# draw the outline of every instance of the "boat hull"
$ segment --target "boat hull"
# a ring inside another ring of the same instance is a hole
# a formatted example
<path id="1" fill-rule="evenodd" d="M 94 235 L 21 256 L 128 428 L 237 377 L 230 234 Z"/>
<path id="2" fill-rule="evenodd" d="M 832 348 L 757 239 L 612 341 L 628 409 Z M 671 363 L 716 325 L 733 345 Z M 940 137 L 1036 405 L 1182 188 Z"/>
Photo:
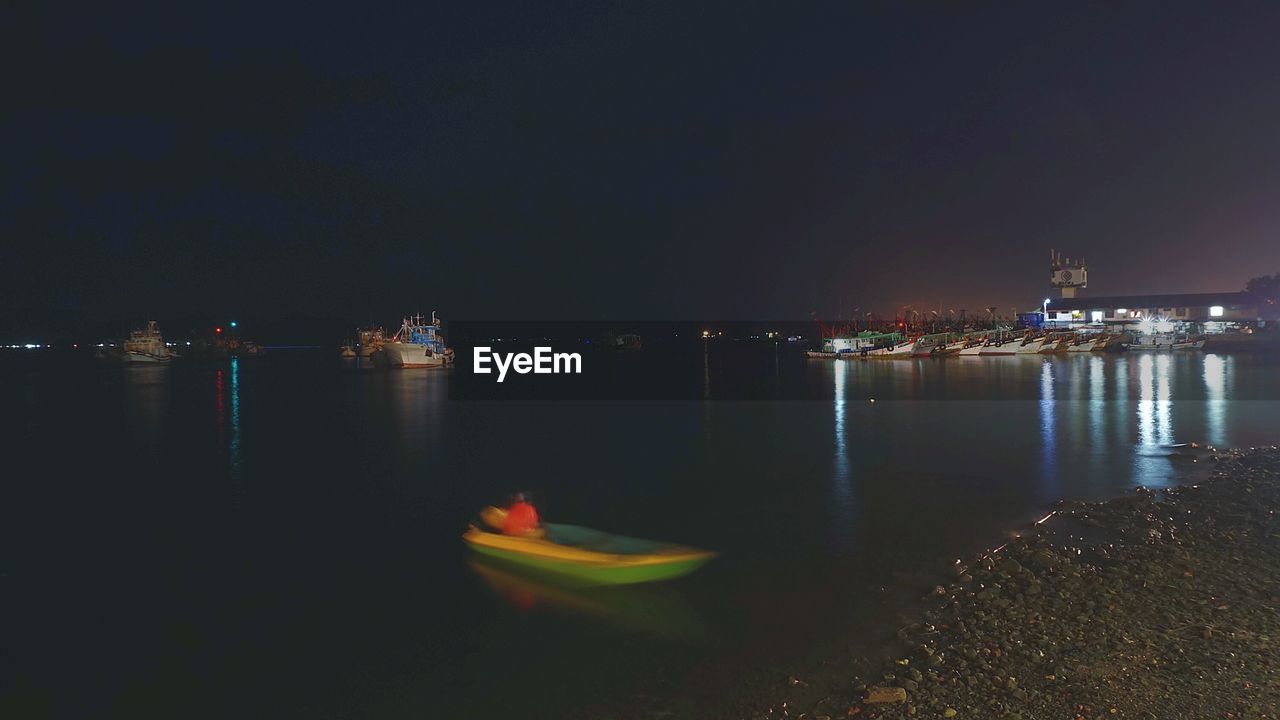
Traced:
<path id="1" fill-rule="evenodd" d="M 1131 344 L 1128 350 L 1135 351 L 1156 351 L 1179 350 L 1190 350 L 1203 349 L 1205 342 L 1204 340 L 1189 342 L 1179 342 L 1163 344 Z"/>
<path id="2" fill-rule="evenodd" d="M 411 343 L 393 342 L 387 342 L 380 346 L 387 365 L 391 367 L 408 368 L 428 368 L 443 367 L 446 363 L 445 356 L 437 354 L 432 354 L 426 346 Z"/>
<path id="3" fill-rule="evenodd" d="M 159 356 L 147 353 L 135 352 L 130 352 L 126 351 L 121 357 L 121 362 L 125 364 L 165 364 L 170 362 L 172 357 L 167 355 L 163 356 Z"/>
<path id="4" fill-rule="evenodd" d="M 562 533 L 591 533 L 619 543 L 636 543 L 652 547 L 652 552 L 632 553 L 600 552 L 580 546 L 558 544 L 547 539 L 504 535 L 471 527 L 463 536 L 463 540 L 473 551 L 530 569 L 569 577 L 585 583 L 604 585 L 632 584 L 668 580 L 686 575 L 696 570 L 714 557 L 714 553 L 673 545 L 665 545 L 605 534 L 573 526 L 547 524 L 546 528 L 552 537 Z"/>

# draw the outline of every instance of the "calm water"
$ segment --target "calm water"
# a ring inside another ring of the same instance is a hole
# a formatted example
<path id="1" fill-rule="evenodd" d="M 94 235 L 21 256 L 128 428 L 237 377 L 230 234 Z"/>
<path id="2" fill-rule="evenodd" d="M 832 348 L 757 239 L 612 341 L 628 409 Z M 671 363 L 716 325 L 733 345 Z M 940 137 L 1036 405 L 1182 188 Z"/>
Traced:
<path id="1" fill-rule="evenodd" d="M 1274 443 L 1280 428 L 1280 365 L 1264 358 L 1193 353 L 833 363 L 750 347 L 712 351 L 699 379 L 708 397 L 732 397 L 734 385 L 751 386 L 753 401 L 615 402 L 451 402 L 449 371 L 353 371 L 322 352 L 282 351 L 256 361 L 161 368 L 105 368 L 80 358 L 23 354 L 0 359 L 0 415 L 5 446 L 0 591 L 6 605 L 4 691 L 11 703 L 60 717 L 472 717 L 519 713 L 525 717 L 641 715 L 655 707 L 703 717 L 731 716 L 785 682 L 892 630 L 893 611 L 878 588 L 998 541 L 1007 530 L 1038 516 L 1056 498 L 1098 498 L 1195 476 L 1204 469 L 1166 446 L 1189 441 L 1225 446 Z M 470 558 L 457 537 L 478 508 L 516 489 L 533 489 L 546 518 L 717 549 L 723 556 L 696 575 L 669 585 L 583 592 L 546 584 Z"/>

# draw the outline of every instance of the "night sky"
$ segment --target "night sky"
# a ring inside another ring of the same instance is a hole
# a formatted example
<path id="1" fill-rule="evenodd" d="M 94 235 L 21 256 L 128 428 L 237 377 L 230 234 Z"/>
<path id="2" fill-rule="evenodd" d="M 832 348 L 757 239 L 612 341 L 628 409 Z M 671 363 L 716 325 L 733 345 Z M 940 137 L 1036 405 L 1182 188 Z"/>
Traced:
<path id="1" fill-rule="evenodd" d="M 1035 307 L 1045 292 L 1049 248 L 1090 260 L 1092 294 L 1236 290 L 1250 277 L 1280 268 L 1280 4 L 1062 3 L 1051 13 L 1045 3 L 784 3 L 592 2 L 577 3 L 404 3 L 394 9 L 362 3 L 188 7 L 187 3 L 0 11 L 6 80 L 0 122 L 5 148 L 0 170 L 0 308 L 58 308 L 100 319 L 180 312 L 396 319 L 406 311 L 438 309 L 450 319 L 591 318 L 800 318 L 858 307 L 888 314 L 899 308 Z"/>

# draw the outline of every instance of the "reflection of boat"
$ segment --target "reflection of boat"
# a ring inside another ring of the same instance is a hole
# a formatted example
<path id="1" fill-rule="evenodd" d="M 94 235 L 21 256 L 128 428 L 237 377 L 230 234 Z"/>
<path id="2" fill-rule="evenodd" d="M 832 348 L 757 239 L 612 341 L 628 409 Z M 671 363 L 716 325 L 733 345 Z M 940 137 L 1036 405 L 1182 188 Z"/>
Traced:
<path id="1" fill-rule="evenodd" d="M 452 361 L 452 350 L 445 347 L 443 336 L 440 333 L 441 323 L 433 313 L 430 323 L 425 323 L 421 316 L 405 318 L 400 329 L 390 341 L 384 342 L 381 346 L 382 353 L 387 365 L 392 367 L 415 368 L 443 367 Z"/>
<path id="2" fill-rule="evenodd" d="M 462 538 L 474 551 L 540 571 L 564 575 L 588 584 L 625 584 L 668 580 L 693 572 L 715 556 L 712 552 L 676 545 L 616 535 L 578 526 L 546 523 L 543 537 L 506 535 L 471 526 Z"/>
<path id="3" fill-rule="evenodd" d="M 563 576 L 544 574 L 488 556 L 478 555 L 468 559 L 468 566 L 497 594 L 517 611 L 547 610 L 595 620 L 628 631 L 659 634 L 669 638 L 690 640 L 705 637 L 706 628 L 680 592 L 675 588 L 660 586 L 639 586 L 617 587 L 583 585 Z"/>

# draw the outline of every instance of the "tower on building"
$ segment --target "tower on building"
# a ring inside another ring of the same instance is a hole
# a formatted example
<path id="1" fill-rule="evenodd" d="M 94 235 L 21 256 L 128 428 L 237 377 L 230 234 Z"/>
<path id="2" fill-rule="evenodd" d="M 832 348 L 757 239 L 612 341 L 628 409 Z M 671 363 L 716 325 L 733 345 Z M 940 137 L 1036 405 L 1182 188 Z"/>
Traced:
<path id="1" fill-rule="evenodd" d="M 1051 250 L 1051 285 L 1060 289 L 1062 298 L 1075 298 L 1077 289 L 1087 287 L 1087 266 L 1083 259 L 1073 262 L 1071 258 L 1063 258 L 1057 251 Z"/>

